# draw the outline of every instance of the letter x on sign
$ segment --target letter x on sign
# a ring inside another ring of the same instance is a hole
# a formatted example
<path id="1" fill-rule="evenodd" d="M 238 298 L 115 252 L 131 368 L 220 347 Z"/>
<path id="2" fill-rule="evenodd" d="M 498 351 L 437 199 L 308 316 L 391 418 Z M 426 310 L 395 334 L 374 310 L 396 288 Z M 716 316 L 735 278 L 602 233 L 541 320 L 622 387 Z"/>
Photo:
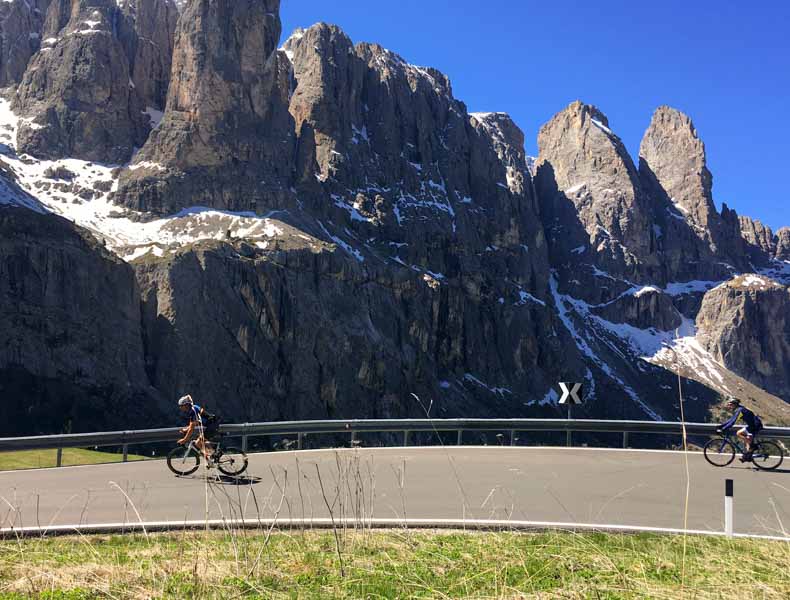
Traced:
<path id="1" fill-rule="evenodd" d="M 560 405 L 568 404 L 569 399 L 572 404 L 581 405 L 583 402 L 580 396 L 582 385 L 581 383 L 570 384 L 562 382 L 559 384 L 562 391 L 562 395 L 559 401 Z"/>

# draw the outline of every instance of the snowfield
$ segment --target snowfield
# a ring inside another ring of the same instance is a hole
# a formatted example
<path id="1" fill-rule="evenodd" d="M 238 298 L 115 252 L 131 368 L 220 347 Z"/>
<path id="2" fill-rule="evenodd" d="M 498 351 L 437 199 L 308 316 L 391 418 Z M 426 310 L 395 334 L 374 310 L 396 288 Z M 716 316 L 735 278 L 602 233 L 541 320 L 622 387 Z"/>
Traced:
<path id="1" fill-rule="evenodd" d="M 161 257 L 164 252 L 204 240 L 234 238 L 243 238 L 260 248 L 268 248 L 269 241 L 284 233 L 285 225 L 278 221 L 250 213 L 235 213 L 199 207 L 188 208 L 168 217 L 151 220 L 145 214 L 127 210 L 110 202 L 109 195 L 118 187 L 114 170 L 121 165 L 107 165 L 71 159 L 53 161 L 37 160 L 15 154 L 14 147 L 19 118 L 10 110 L 10 101 L 0 98 L 0 160 L 17 176 L 19 185 L 37 199 L 38 203 L 14 193 L 6 184 L 0 182 L 0 204 L 16 204 L 40 212 L 50 212 L 61 216 L 90 231 L 105 242 L 108 248 L 125 260 L 131 261 L 150 253 Z"/>

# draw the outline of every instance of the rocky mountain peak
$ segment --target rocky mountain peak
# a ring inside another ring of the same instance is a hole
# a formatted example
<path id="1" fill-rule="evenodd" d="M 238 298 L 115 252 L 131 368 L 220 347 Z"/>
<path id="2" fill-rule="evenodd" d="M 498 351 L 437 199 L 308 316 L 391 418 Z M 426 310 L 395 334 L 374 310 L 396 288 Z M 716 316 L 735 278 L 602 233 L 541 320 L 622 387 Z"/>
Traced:
<path id="1" fill-rule="evenodd" d="M 776 236 L 777 241 L 776 246 L 776 258 L 785 261 L 790 261 L 790 228 L 784 227 L 777 231 Z"/>
<path id="2" fill-rule="evenodd" d="M 523 149 L 523 137 L 511 123 L 504 136 L 491 120 L 488 128 L 469 116 L 464 105 L 453 97 L 449 78 L 435 69 L 413 65 L 397 54 L 376 44 L 354 43 L 336 26 L 320 23 L 293 35 L 284 47 L 292 60 L 295 85 L 290 105 L 298 137 L 296 177 L 302 190 L 319 183 L 313 212 L 322 219 L 345 225 L 356 237 L 385 244 L 386 254 L 392 253 L 390 242 L 403 246 L 398 259 L 438 272 L 459 268 L 451 252 L 479 252 L 487 248 L 511 248 L 514 253 L 524 253 L 516 238 L 526 235 L 534 249 L 534 265 L 541 265 L 534 281 L 545 289 L 545 256 L 531 187 Z M 503 157 L 508 143 L 517 172 L 498 156 L 497 142 Z M 531 272 L 533 262 L 530 256 L 522 271 Z"/>
<path id="3" fill-rule="evenodd" d="M 324 182 L 337 170 L 340 154 L 337 150 L 338 146 L 349 143 L 354 134 L 354 124 L 362 122 L 363 103 L 359 93 L 362 87 L 364 65 L 355 53 L 352 41 L 339 27 L 323 23 L 318 23 L 291 36 L 284 46 L 291 60 L 296 84 L 290 103 L 290 111 L 295 121 L 295 128 L 300 139 L 300 156 L 302 163 L 299 167 L 299 173 L 308 179 L 313 177 L 311 165 L 315 161 L 318 172 L 314 175 Z"/>
<path id="4" fill-rule="evenodd" d="M 282 206 L 289 190 L 292 167 L 293 128 L 288 112 L 290 85 L 290 65 L 284 53 L 275 52 L 280 37 L 279 0 L 195 0 L 184 8 L 176 30 L 172 66 L 173 77 L 162 122 L 152 133 L 131 166 L 122 174 L 116 199 L 129 207 L 157 213 L 169 213 L 188 206 L 200 205 L 237 210 L 257 210 Z"/>
<path id="5" fill-rule="evenodd" d="M 498 112 L 494 113 L 471 113 L 473 127 L 480 128 L 483 135 L 490 139 L 493 148 L 500 160 L 507 168 L 507 183 L 509 188 L 516 193 L 524 193 L 531 183 L 531 172 L 524 147 L 525 137 L 523 132 L 507 113 Z"/>
<path id="6" fill-rule="evenodd" d="M 289 59 L 292 60 L 293 58 L 293 53 L 295 44 L 305 35 L 306 29 L 299 27 L 294 30 L 289 37 L 283 44 L 280 49 L 285 52 Z"/>
<path id="7" fill-rule="evenodd" d="M 775 236 L 770 227 L 765 226 L 761 221 L 744 216 L 739 216 L 739 224 L 742 237 L 746 242 L 753 254 L 761 254 L 772 257 L 776 254 L 777 248 L 777 241 Z M 758 263 L 760 259 L 756 259 Z"/>
<path id="8" fill-rule="evenodd" d="M 538 141 L 540 153 L 537 165 L 536 184 L 544 211 L 544 222 L 556 241 L 555 247 L 564 251 L 591 246 L 595 254 L 617 273 L 630 269 L 629 265 L 649 261 L 654 250 L 651 227 L 650 206 L 642 190 L 635 166 L 620 138 L 610 130 L 607 117 L 596 107 L 576 101 L 552 118 L 539 132 Z"/>
<path id="9" fill-rule="evenodd" d="M 713 202 L 712 189 L 712 176 L 707 167 L 705 147 L 689 117 L 680 111 L 668 106 L 661 106 L 655 112 L 640 145 L 640 168 L 653 174 L 666 193 L 671 203 L 692 223 L 696 226 L 700 236 L 709 239 L 721 230 L 721 220 Z"/>
<path id="10" fill-rule="evenodd" d="M 707 167 L 705 146 L 690 118 L 679 110 L 663 105 L 656 110 L 641 143 L 639 172 L 643 187 L 650 196 L 657 227 L 661 229 L 660 250 L 664 253 L 667 276 L 671 278 L 713 279 L 726 277 L 729 269 L 747 269 L 749 264 L 747 244 L 743 240 L 741 223 L 736 212 L 724 205 L 720 214 L 715 207 L 712 192 L 713 178 Z"/>
<path id="11" fill-rule="evenodd" d="M 470 113 L 471 117 L 488 132 L 497 149 L 497 153 L 501 159 L 515 167 L 524 168 L 527 164 L 525 149 L 525 137 L 523 132 L 513 120 L 509 114 L 502 112 L 494 112 L 490 113 Z"/>

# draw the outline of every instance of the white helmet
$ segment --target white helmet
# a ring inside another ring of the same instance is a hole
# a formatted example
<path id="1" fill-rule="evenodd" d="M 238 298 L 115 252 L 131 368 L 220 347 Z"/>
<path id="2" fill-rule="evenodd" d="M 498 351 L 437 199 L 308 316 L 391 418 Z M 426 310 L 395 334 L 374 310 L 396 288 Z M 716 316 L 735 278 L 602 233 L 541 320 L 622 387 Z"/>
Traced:
<path id="1" fill-rule="evenodd" d="M 191 396 L 192 395 L 188 395 L 181 397 L 178 401 L 178 405 L 179 407 L 183 406 L 192 405 L 193 404 L 193 400 Z"/>

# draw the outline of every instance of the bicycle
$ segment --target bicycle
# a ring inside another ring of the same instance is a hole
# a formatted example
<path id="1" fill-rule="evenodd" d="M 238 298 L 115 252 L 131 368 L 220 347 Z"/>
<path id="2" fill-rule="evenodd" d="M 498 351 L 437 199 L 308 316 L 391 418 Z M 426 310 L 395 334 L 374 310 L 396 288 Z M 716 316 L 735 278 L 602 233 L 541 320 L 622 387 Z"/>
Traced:
<path id="1" fill-rule="evenodd" d="M 742 454 L 745 450 L 734 435 L 728 431 L 708 441 L 703 450 L 705 458 L 711 465 L 718 467 L 725 467 L 732 463 L 738 453 Z M 771 441 L 755 441 L 751 462 L 760 470 L 775 470 L 782 464 L 784 456 L 782 448 L 779 444 Z"/>
<path id="2" fill-rule="evenodd" d="M 216 466 L 224 475 L 235 476 L 242 474 L 248 467 L 248 458 L 245 452 L 237 448 L 232 447 L 222 448 L 221 437 L 217 440 L 208 442 L 214 445 L 214 450 L 208 456 L 209 466 Z M 167 457 L 167 464 L 169 469 L 178 476 L 188 476 L 195 472 L 200 466 L 203 453 L 196 445 L 194 438 L 186 445 L 180 445 L 170 451 Z"/>

